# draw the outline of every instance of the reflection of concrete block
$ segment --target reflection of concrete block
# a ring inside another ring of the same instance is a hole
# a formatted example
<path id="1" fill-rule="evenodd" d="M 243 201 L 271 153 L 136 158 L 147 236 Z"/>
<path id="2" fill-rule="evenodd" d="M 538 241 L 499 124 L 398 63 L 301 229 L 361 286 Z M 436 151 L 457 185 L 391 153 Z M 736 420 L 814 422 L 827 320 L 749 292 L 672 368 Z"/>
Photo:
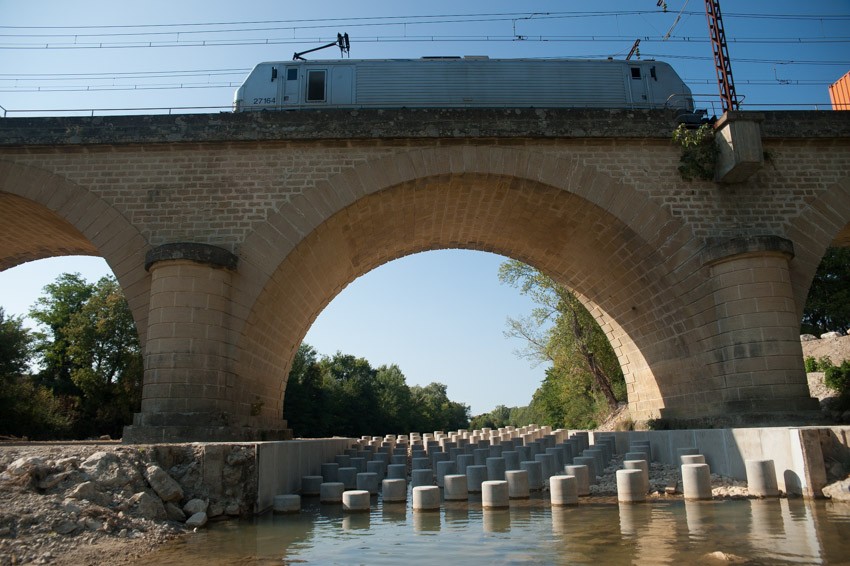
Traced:
<path id="1" fill-rule="evenodd" d="M 727 112 L 718 121 L 715 127 L 715 142 L 719 150 L 719 154 L 715 176 L 716 181 L 726 183 L 738 183 L 746 180 L 763 167 L 764 163 L 764 154 L 761 137 L 760 123 L 764 118 L 763 114 L 757 113 Z"/>

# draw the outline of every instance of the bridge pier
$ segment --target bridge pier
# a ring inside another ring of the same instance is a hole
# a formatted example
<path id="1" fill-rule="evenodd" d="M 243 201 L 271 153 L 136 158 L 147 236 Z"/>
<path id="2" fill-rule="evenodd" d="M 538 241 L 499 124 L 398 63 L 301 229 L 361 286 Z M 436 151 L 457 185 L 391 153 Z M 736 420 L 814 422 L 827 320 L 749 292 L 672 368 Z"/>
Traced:
<path id="1" fill-rule="evenodd" d="M 799 334 L 799 323 L 788 264 L 794 255 L 792 241 L 776 236 L 751 236 L 731 239 L 707 245 L 702 254 L 703 266 L 708 269 L 712 308 L 705 315 L 706 323 L 702 329 L 702 340 L 705 345 L 709 385 L 703 390 L 704 401 L 695 413 L 698 421 L 708 418 L 724 425 L 747 425 L 777 422 L 817 422 L 819 418 L 819 402 L 809 395 Z M 688 421 L 687 411 L 680 413 L 674 409 L 662 409 L 662 416 Z"/>
<path id="2" fill-rule="evenodd" d="M 250 404 L 239 403 L 242 396 L 233 367 L 236 349 L 230 310 L 231 279 L 237 263 L 237 257 L 225 249 L 203 244 L 168 244 L 151 250 L 147 255 L 145 267 L 151 275 L 150 303 L 141 412 L 134 416 L 133 425 L 124 428 L 124 442 L 136 443 L 186 441 L 234 441 L 284 439 L 292 437 L 282 420 L 277 423 L 262 423 L 251 411 Z"/>

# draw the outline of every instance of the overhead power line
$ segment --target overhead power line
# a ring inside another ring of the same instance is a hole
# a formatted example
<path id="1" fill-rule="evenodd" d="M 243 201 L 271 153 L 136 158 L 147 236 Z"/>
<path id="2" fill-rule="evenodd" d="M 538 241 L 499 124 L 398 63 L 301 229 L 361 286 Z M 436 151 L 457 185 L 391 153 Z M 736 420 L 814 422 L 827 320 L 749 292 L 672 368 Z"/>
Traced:
<path id="1" fill-rule="evenodd" d="M 253 20 L 206 22 L 191 22 L 156 24 L 135 24 L 129 25 L 111 24 L 60 26 L 28 26 L 0 25 L 0 29 L 31 30 L 91 30 L 114 29 L 145 29 L 191 27 L 274 25 L 288 27 L 296 26 L 301 30 L 313 23 L 317 27 L 335 27 L 341 25 L 406 25 L 446 23 L 484 22 L 496 19 L 507 20 L 526 18 L 533 15 L 535 19 L 568 19 L 606 17 L 618 17 L 634 15 L 645 16 L 659 16 L 663 14 L 656 10 L 622 10 L 620 11 L 596 11 L 578 12 L 572 11 L 550 12 L 518 12 L 388 16 L 371 16 L 340 18 L 326 18 L 275 20 Z M 785 14 L 745 13 L 726 13 L 725 18 L 766 19 L 812 21 L 826 20 L 837 21 L 850 20 L 850 14 L 843 15 L 829 14 Z M 683 11 L 681 15 L 705 15 L 700 11 Z"/>

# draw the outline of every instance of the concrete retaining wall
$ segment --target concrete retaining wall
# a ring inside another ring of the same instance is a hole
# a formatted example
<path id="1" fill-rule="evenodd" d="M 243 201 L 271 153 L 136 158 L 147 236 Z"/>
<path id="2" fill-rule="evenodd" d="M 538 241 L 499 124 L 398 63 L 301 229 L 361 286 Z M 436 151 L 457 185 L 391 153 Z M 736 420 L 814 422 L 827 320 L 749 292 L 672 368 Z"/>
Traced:
<path id="1" fill-rule="evenodd" d="M 257 449 L 258 490 L 255 512 L 261 513 L 270 508 L 275 495 L 299 492 L 302 475 L 320 475 L 322 463 L 334 461 L 334 456 L 342 453 L 353 445 L 356 440 L 349 438 L 326 438 L 256 443 Z"/>
<path id="2" fill-rule="evenodd" d="M 826 460 L 850 462 L 850 427 L 834 427 L 711 429 L 620 432 L 589 432 L 592 440 L 596 435 L 616 437 L 617 453 L 624 453 L 632 441 L 649 440 L 652 445 L 652 460 L 671 465 L 677 465 L 676 456 L 678 448 L 695 447 L 704 455 L 712 472 L 737 479 L 746 480 L 745 459 L 774 459 L 779 488 L 787 493 L 803 495 L 807 497 L 820 497 L 822 488 L 827 484 Z"/>

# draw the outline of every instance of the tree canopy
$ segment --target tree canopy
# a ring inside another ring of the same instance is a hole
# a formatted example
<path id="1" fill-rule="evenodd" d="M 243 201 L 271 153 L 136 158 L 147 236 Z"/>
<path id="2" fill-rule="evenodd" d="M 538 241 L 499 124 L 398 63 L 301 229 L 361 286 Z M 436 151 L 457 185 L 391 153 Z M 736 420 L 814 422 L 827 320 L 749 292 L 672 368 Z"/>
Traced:
<path id="1" fill-rule="evenodd" d="M 319 357 L 311 345 L 301 344 L 288 378 L 284 406 L 284 416 L 297 437 L 381 435 L 398 432 L 465 429 L 469 421 L 469 406 L 448 399 L 446 386 L 440 383 L 432 383 L 426 386 L 408 386 L 404 375 L 396 365 L 382 366 L 373 369 L 367 360 L 338 352 L 332 356 Z"/>
<path id="2" fill-rule="evenodd" d="M 626 397 L 623 374 L 616 356 L 604 332 L 576 295 L 541 272 L 519 261 L 510 260 L 500 265 L 499 278 L 501 282 L 516 287 L 538 305 L 526 319 L 508 319 L 507 336 L 522 339 L 526 346 L 519 354 L 537 363 L 546 361 L 552 364 L 546 371 L 544 379 L 527 408 L 515 408 L 508 411 L 508 419 L 521 416 L 532 420 L 508 423 L 516 425 L 532 422 L 559 427 L 592 428 Z M 505 415 L 504 408 L 497 407 L 498 414 L 483 415 L 481 420 L 502 421 Z"/>
<path id="3" fill-rule="evenodd" d="M 830 247 L 826 252 L 819 265 L 811 285 L 802 317 L 801 332 L 818 335 L 830 331 L 847 331 L 850 327 L 850 248 Z"/>

